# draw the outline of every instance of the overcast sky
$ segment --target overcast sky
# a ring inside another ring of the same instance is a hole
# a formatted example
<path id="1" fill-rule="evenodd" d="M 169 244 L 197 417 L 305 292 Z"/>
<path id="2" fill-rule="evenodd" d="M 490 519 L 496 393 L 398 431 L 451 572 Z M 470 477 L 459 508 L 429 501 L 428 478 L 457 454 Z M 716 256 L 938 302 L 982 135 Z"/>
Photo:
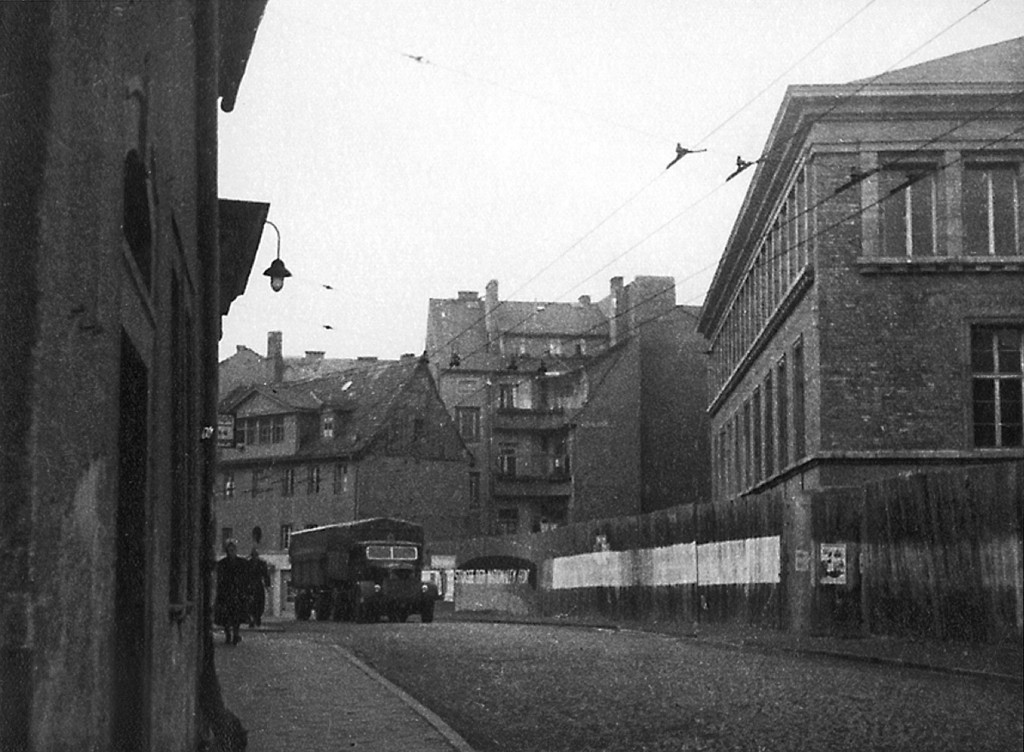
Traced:
<path id="1" fill-rule="evenodd" d="M 658 275 L 675 277 L 678 303 L 701 305 L 753 170 L 726 182 L 739 156 L 754 160 L 763 147 L 787 84 L 846 82 L 1024 34 L 1024 3 L 1019 0 L 563 0 L 517 1 L 269 0 L 235 109 L 220 118 L 220 196 L 271 203 L 269 218 L 281 231 L 281 257 L 294 275 L 276 295 L 261 274 L 275 257 L 276 234 L 266 227 L 246 293 L 234 302 L 222 328 L 221 358 L 243 345 L 265 354 L 267 331 L 282 330 L 286 356 L 321 349 L 330 357 L 378 356 L 386 359 L 423 351 L 429 298 L 454 298 L 461 289 L 482 292 L 489 279 L 498 279 L 501 299 L 553 302 L 605 297 L 612 276 Z M 708 151 L 686 157 L 666 171 L 677 145 Z"/>

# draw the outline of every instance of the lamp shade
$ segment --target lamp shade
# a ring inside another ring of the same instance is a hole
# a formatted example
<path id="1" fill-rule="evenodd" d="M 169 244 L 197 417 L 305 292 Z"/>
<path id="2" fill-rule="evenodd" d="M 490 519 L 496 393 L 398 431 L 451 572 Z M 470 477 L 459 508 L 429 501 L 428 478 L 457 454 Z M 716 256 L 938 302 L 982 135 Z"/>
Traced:
<path id="1" fill-rule="evenodd" d="M 270 267 L 263 272 L 264 276 L 270 277 L 271 285 L 272 289 L 276 292 L 281 290 L 283 286 L 285 278 L 292 276 L 281 260 L 278 258 L 271 263 Z"/>

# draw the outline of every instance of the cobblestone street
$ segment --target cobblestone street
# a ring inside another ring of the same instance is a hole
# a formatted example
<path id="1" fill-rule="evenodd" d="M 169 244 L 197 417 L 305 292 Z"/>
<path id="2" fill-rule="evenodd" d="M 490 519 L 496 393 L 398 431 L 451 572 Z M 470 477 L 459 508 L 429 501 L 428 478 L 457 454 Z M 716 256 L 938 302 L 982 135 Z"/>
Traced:
<path id="1" fill-rule="evenodd" d="M 457 623 L 441 621 L 434 624 L 354 624 L 281 622 L 275 631 L 248 633 L 237 649 L 218 645 L 217 659 L 226 701 L 249 729 L 250 751 L 303 749 L 424 750 L 575 752 L 586 750 L 656 751 L 681 750 L 1017 750 L 1024 736 L 1021 682 L 919 669 L 879 662 L 724 646 L 707 641 L 640 632 L 531 624 Z M 408 696 L 373 678 L 375 670 L 402 687 Z"/>

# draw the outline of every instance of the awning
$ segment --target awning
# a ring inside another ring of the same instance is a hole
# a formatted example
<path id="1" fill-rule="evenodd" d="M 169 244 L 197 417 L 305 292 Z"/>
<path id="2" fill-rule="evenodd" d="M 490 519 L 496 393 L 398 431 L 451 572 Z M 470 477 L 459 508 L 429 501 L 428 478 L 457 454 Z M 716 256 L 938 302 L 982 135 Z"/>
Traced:
<path id="1" fill-rule="evenodd" d="M 252 269 L 270 207 L 269 203 L 219 199 L 220 229 L 220 316 L 227 315 L 231 303 L 244 292 Z"/>

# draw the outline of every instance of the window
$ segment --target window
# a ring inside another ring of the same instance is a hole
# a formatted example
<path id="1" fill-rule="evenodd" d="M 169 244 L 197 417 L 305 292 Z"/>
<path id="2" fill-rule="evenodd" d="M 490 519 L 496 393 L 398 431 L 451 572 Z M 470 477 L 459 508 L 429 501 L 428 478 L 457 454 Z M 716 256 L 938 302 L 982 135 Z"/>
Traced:
<path id="1" fill-rule="evenodd" d="M 497 516 L 496 525 L 498 534 L 515 534 L 518 530 L 518 517 L 519 519 L 518 509 L 514 508 L 506 508 L 497 510 Z"/>
<path id="2" fill-rule="evenodd" d="M 282 496 L 290 496 L 294 495 L 295 485 L 295 468 L 289 467 L 282 470 Z"/>
<path id="3" fill-rule="evenodd" d="M 468 493 L 469 497 L 469 507 L 472 511 L 480 508 L 480 473 L 476 472 L 471 472 L 469 475 L 469 489 Z"/>
<path id="4" fill-rule="evenodd" d="M 322 437 L 328 439 L 334 438 L 334 417 L 333 413 L 323 414 L 321 421 L 321 429 Z"/>
<path id="5" fill-rule="evenodd" d="M 234 472 L 229 471 L 224 474 L 224 482 L 223 486 L 225 498 L 234 498 L 235 485 Z"/>
<path id="6" fill-rule="evenodd" d="M 221 547 L 223 550 L 226 545 L 227 541 L 233 538 L 233 529 L 230 527 L 222 527 L 221 532 Z"/>
<path id="7" fill-rule="evenodd" d="M 744 402 L 743 409 L 742 425 L 743 443 L 742 449 L 743 453 L 742 458 L 742 488 L 746 488 L 753 484 L 753 457 L 752 444 L 753 436 L 752 427 L 751 404 L 749 399 Z"/>
<path id="8" fill-rule="evenodd" d="M 513 409 L 515 406 L 515 386 L 511 384 L 499 384 L 499 409 Z"/>
<path id="9" fill-rule="evenodd" d="M 347 463 L 340 462 L 334 464 L 333 473 L 333 486 L 332 490 L 336 495 L 347 491 L 348 477 L 348 468 Z"/>
<path id="10" fill-rule="evenodd" d="M 806 450 L 805 426 L 806 422 L 805 409 L 805 389 L 804 352 L 802 338 L 794 346 L 792 351 L 793 369 L 792 377 L 793 381 L 793 416 L 792 420 L 794 444 L 794 458 L 798 460 L 804 457 Z"/>
<path id="11" fill-rule="evenodd" d="M 290 524 L 282 524 L 280 527 L 279 549 L 286 550 L 290 547 L 290 539 L 292 532 L 292 525 Z"/>
<path id="12" fill-rule="evenodd" d="M 752 404 L 753 416 L 752 438 L 753 482 L 759 482 L 764 479 L 762 460 L 762 416 L 761 393 L 759 387 L 755 387 Z"/>
<path id="13" fill-rule="evenodd" d="M 973 328 L 971 340 L 972 400 L 974 446 L 984 448 L 1021 447 L 1024 422 L 1024 402 L 1021 397 L 1024 378 L 1024 327 L 985 327 Z"/>
<path id="14" fill-rule="evenodd" d="M 480 409 L 476 407 L 456 407 L 456 417 L 460 434 L 463 439 L 467 441 L 480 441 Z"/>
<path id="15" fill-rule="evenodd" d="M 516 445 L 512 443 L 499 444 L 498 468 L 498 472 L 503 475 L 511 477 L 516 477 Z"/>
<path id="16" fill-rule="evenodd" d="M 763 388 L 764 400 L 764 468 L 766 477 L 771 477 L 775 471 L 775 436 L 773 378 L 772 370 L 770 368 L 765 376 Z"/>
<path id="17" fill-rule="evenodd" d="M 275 416 L 271 417 L 240 419 L 236 420 L 236 442 L 240 445 L 248 444 L 250 445 L 280 443 L 284 442 L 284 416 Z"/>
<path id="18" fill-rule="evenodd" d="M 319 465 L 312 465 L 308 468 L 307 483 L 307 493 L 310 494 L 319 493 L 321 485 L 321 470 Z"/>
<path id="19" fill-rule="evenodd" d="M 787 380 L 787 372 L 785 355 L 778 362 L 776 369 L 776 383 L 778 391 L 777 399 L 778 421 L 778 444 L 779 466 L 781 472 L 789 463 L 789 426 Z"/>
<path id="20" fill-rule="evenodd" d="M 882 243 L 883 255 L 891 257 L 915 257 L 936 255 L 936 241 L 937 211 L 936 204 L 937 180 L 933 165 L 923 165 L 911 167 L 889 168 L 882 170 L 880 187 Z"/>
<path id="21" fill-rule="evenodd" d="M 251 494 L 254 498 L 260 494 L 265 481 L 266 470 L 262 468 L 254 468 L 252 472 L 252 479 Z"/>
<path id="22" fill-rule="evenodd" d="M 1016 167 L 1012 165 L 977 165 L 967 164 L 964 173 L 962 195 L 966 255 L 985 256 L 1022 255 L 1019 221 L 1020 209 L 1019 181 Z"/>

